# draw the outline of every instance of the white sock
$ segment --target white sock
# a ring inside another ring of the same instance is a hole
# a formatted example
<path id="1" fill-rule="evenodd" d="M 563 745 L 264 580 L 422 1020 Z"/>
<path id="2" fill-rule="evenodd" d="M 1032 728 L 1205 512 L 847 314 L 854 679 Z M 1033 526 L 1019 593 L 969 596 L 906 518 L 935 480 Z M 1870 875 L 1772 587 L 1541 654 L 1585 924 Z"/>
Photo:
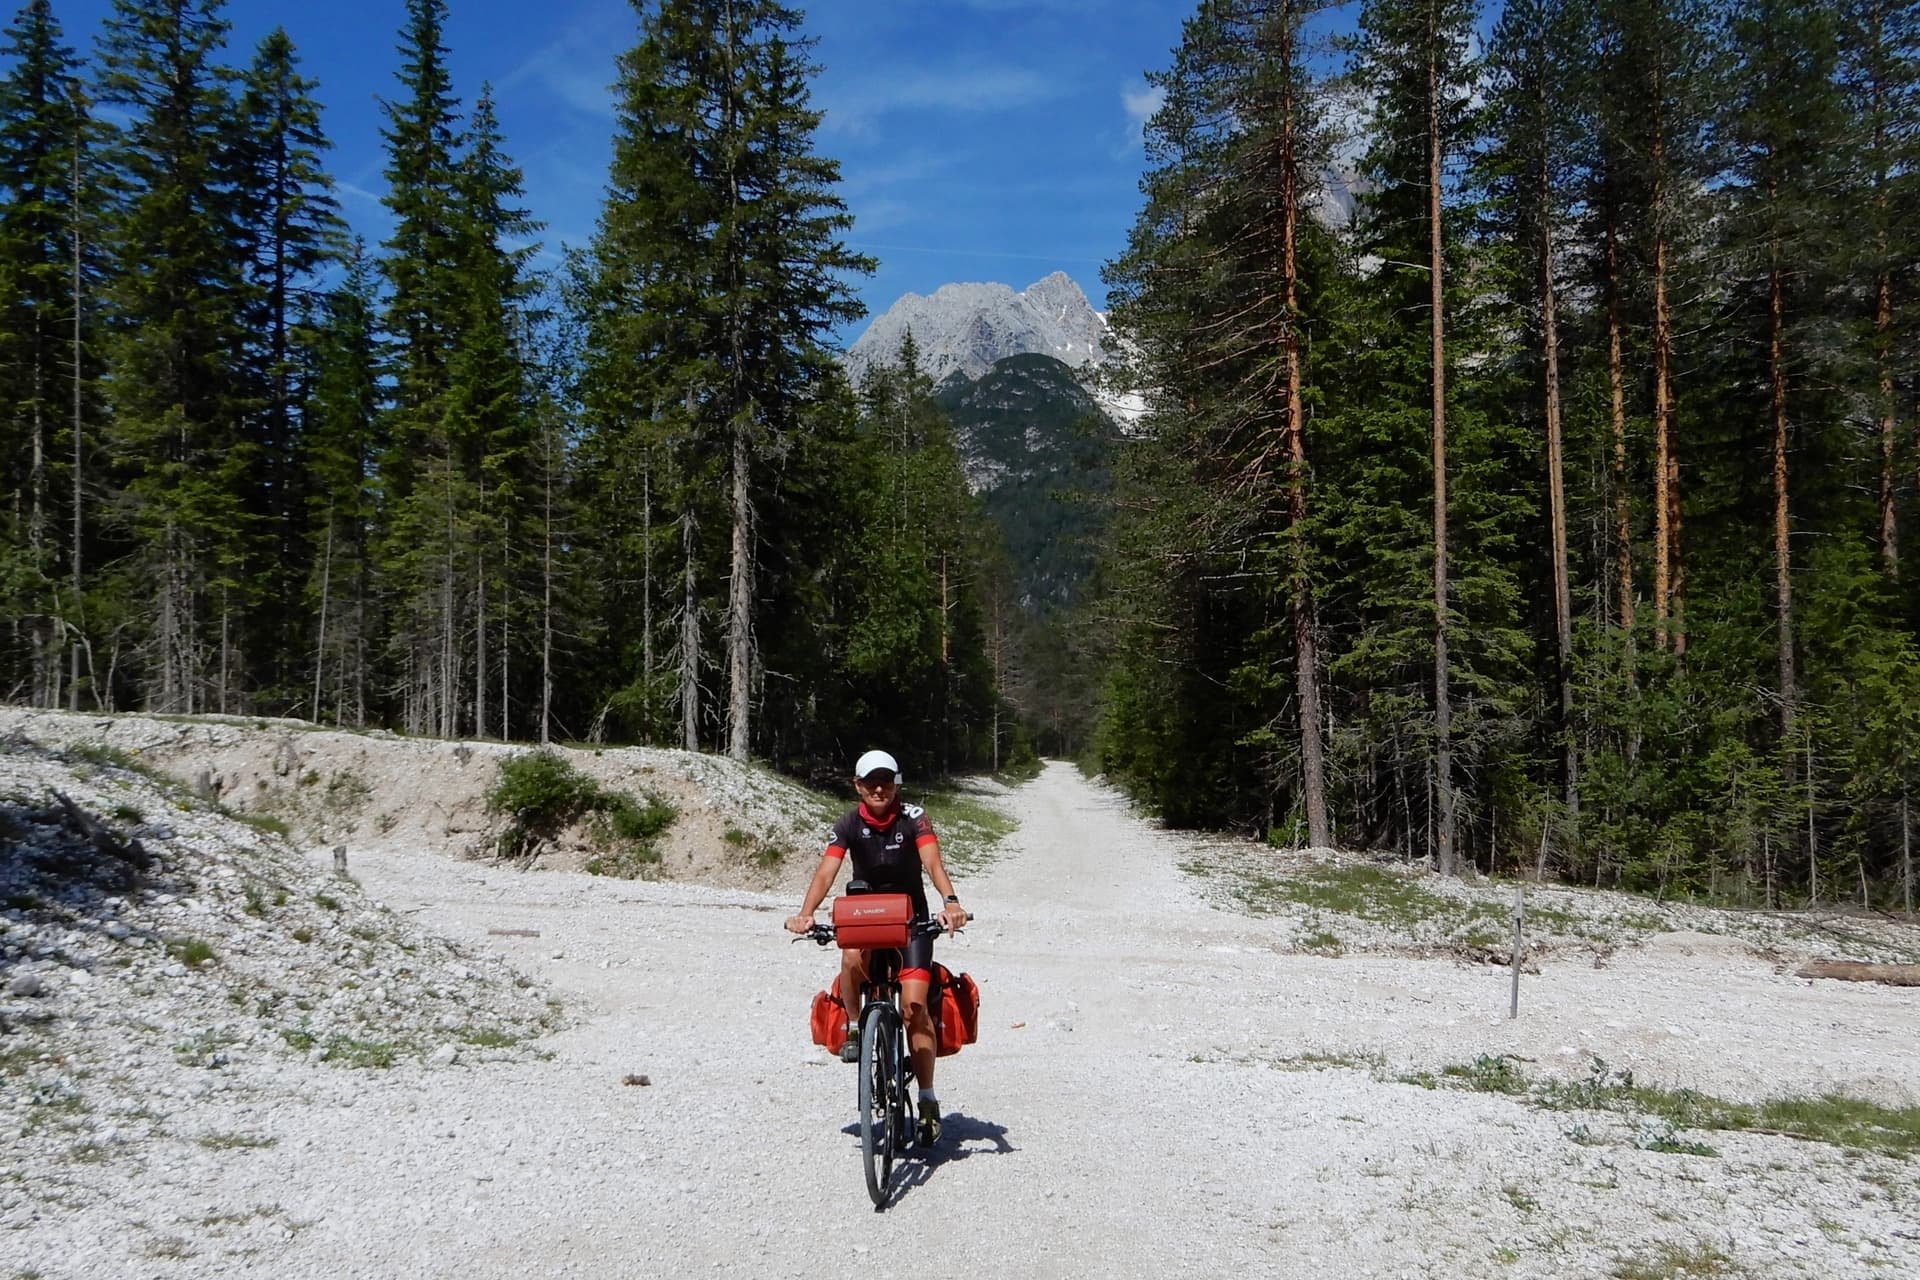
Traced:
<path id="1" fill-rule="evenodd" d="M 937 1098 L 936 1091 L 930 1087 L 924 1087 L 919 1090 L 918 1098 L 922 1102 L 933 1102 L 937 1104 Z"/>

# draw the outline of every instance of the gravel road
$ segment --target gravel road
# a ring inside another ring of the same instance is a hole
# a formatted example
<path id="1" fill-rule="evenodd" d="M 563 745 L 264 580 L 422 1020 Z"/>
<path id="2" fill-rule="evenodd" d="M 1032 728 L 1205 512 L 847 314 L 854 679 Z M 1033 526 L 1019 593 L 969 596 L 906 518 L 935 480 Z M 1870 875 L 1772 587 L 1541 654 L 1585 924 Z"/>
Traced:
<path id="1" fill-rule="evenodd" d="M 779 931 L 811 867 L 792 867 L 793 891 L 778 896 L 505 869 L 451 860 L 425 847 L 355 857 L 366 891 L 431 930 L 501 956 L 573 1006 L 545 1060 L 350 1072 L 299 1063 L 218 1104 L 224 1126 L 262 1141 L 151 1168 L 87 1248 L 55 1257 L 29 1248 L 28 1274 L 494 1277 L 811 1276 L 862 1267 L 1009 1276 L 1559 1277 L 1706 1273 L 1788 1277 L 1920 1275 L 1920 1183 L 1913 1164 L 1773 1135 L 1698 1133 L 1715 1155 L 1652 1151 L 1631 1118 L 1540 1109 L 1509 1097 L 1400 1082 L 1400 1076 L 1501 1054 L 1531 1076 L 1585 1077 L 1595 1057 L 1649 1080 L 1745 1099 L 1842 1087 L 1896 1104 L 1920 1102 L 1920 991 L 1797 980 L 1737 944 L 1687 934 L 1615 956 L 1603 969 L 1586 956 L 1544 963 L 1509 1023 L 1505 971 L 1443 959 L 1294 954 L 1284 923 L 1214 910 L 1178 868 L 1185 848 L 1069 767 L 1055 765 L 1007 799 L 1021 823 L 991 866 L 957 885 L 978 922 L 937 954 L 981 983 L 981 1042 L 939 1066 L 948 1133 L 929 1161 L 909 1161 L 894 1204 L 876 1214 L 860 1177 L 852 1071 L 806 1043 L 806 1005 L 838 960 Z M 217 1224 L 271 1221 L 279 1240 Z M 170 1258 L 154 1237 L 187 1241 Z"/>

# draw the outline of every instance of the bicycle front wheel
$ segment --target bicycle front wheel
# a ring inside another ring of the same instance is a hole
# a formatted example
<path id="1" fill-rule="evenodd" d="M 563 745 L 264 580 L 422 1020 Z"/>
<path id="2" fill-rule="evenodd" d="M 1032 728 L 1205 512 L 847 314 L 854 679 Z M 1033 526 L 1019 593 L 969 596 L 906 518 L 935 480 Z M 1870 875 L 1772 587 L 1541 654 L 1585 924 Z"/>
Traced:
<path id="1" fill-rule="evenodd" d="M 884 1208 L 888 1197 L 897 1134 L 895 1117 L 900 1114 L 897 1069 L 899 1029 L 896 1016 L 889 1006 L 875 1004 L 868 1009 L 860 1024 L 858 1100 L 863 1164 L 868 1190 L 877 1209 Z"/>

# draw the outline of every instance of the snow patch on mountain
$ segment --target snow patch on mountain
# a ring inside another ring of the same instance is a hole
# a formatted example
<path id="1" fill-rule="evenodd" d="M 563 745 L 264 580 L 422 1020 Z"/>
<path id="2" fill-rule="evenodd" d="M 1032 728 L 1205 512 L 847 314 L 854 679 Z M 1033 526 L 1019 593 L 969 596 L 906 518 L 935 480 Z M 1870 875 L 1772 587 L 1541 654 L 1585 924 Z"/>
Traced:
<path id="1" fill-rule="evenodd" d="M 909 331 L 918 345 L 921 368 L 937 383 L 955 372 L 970 380 L 982 378 L 999 359 L 1018 354 L 1047 354 L 1075 368 L 1106 363 L 1111 338 L 1105 318 L 1091 306 L 1082 290 L 1066 273 L 1056 271 L 1019 292 L 1000 283 L 958 283 L 943 285 L 930 296 L 907 293 L 873 321 L 848 350 L 845 363 L 856 383 L 870 366 L 894 359 Z"/>

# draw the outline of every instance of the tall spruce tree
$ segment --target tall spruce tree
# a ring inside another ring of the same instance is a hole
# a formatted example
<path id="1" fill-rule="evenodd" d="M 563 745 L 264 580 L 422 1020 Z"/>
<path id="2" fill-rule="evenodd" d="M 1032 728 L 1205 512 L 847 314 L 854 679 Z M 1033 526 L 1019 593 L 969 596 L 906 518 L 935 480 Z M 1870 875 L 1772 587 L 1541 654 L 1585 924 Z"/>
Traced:
<path id="1" fill-rule="evenodd" d="M 374 647 L 380 630 L 374 593 L 374 537 L 379 517 L 374 467 L 382 455 L 377 314 L 373 268 L 358 240 L 347 254 L 345 278 L 327 293 L 307 325 L 313 336 L 305 345 L 307 393 L 297 451 L 298 470 L 304 476 L 304 563 L 310 566 L 302 594 L 310 624 L 311 718 L 364 727 L 378 703 L 373 686 Z"/>
<path id="2" fill-rule="evenodd" d="M 10 621 L 0 671 L 0 688 L 37 706 L 60 705 L 63 678 L 71 701 L 79 695 L 79 666 L 62 661 L 63 649 L 78 659 L 82 612 L 81 585 L 66 571 L 81 563 L 84 528 L 75 450 L 83 452 L 97 364 L 89 348 L 94 328 L 87 304 L 100 272 L 89 224 L 98 213 L 99 188 L 93 156 L 98 131 L 84 107 L 80 64 L 64 42 L 49 0 L 31 0 L 8 29 L 0 55 L 9 65 L 0 83 L 0 442 L 0 483 L 6 495 L 0 577 Z"/>
<path id="3" fill-rule="evenodd" d="M 389 414 L 380 469 L 385 520 L 379 556 L 389 624 L 387 659 L 395 666 L 402 722 L 408 730 L 452 736 L 460 730 L 466 647 L 460 643 L 467 584 L 459 519 L 473 504 L 450 434 L 450 384 L 464 306 L 457 156 L 462 139 L 442 35 L 446 18 L 445 0 L 409 0 L 400 51 L 402 96 L 385 103 L 388 193 L 382 198 L 395 219 L 380 265 L 388 285 L 383 324 L 388 343 Z"/>
<path id="4" fill-rule="evenodd" d="M 512 654 L 527 618 L 531 527 L 539 481 L 539 434 L 529 362 L 530 303 L 538 287 L 526 270 L 537 247 L 531 238 L 541 225 L 517 204 L 523 196 L 521 174 L 506 155 L 490 89 L 483 86 L 470 122 L 468 146 L 457 167 L 460 280 L 464 293 L 449 380 L 449 423 L 465 484 L 475 495 L 475 508 L 462 520 L 472 555 L 473 715 L 477 733 L 497 726 L 503 739 L 511 728 Z"/>
<path id="5" fill-rule="evenodd" d="M 321 159 L 329 146 L 321 128 L 315 81 L 299 74 L 296 50 L 283 29 L 265 36 L 241 79 L 235 139 L 227 150 L 247 289 L 240 318 L 246 338 L 240 372 L 248 399 L 243 426 L 255 468 L 248 478 L 250 512 L 260 532 L 247 573 L 262 602 L 251 639 L 262 655 L 260 681 L 280 705 L 301 705 L 305 620 L 295 606 L 308 568 L 303 534 L 309 497 L 297 458 L 305 422 L 304 343 L 311 339 L 300 323 L 319 303 L 322 275 L 339 260 L 346 233 Z"/>
<path id="6" fill-rule="evenodd" d="M 1328 148 L 1309 76 L 1306 24 L 1323 6 L 1291 0 L 1209 3 L 1186 25 L 1174 69 L 1158 79 L 1167 99 L 1149 129 L 1156 167 L 1143 186 L 1149 196 L 1126 255 L 1108 268 L 1119 322 L 1138 345 L 1140 383 L 1162 388 L 1151 422 L 1154 439 L 1136 453 L 1162 459 L 1135 475 L 1142 482 L 1165 465 L 1181 466 L 1201 518 L 1171 544 L 1206 566 L 1205 589 L 1233 607 L 1219 611 L 1236 632 L 1227 680 L 1247 704 L 1236 718 L 1251 721 L 1236 739 L 1221 739 L 1215 752 L 1251 750 L 1263 763 L 1264 825 L 1277 829 L 1279 812 L 1292 812 L 1310 843 L 1329 843 L 1318 626 L 1308 514 L 1306 280 L 1321 230 L 1310 218 Z M 1181 599 L 1179 562 L 1158 558 L 1137 567 L 1127 612 L 1149 621 L 1124 662 L 1131 667 L 1146 657 L 1154 629 L 1175 621 L 1158 607 Z M 1196 639 L 1198 616 L 1161 634 Z M 1155 753 L 1135 757 L 1142 769 L 1157 774 L 1164 764 Z M 1147 719 L 1162 714 L 1148 697 L 1136 703 L 1135 714 Z M 1153 685 L 1140 671 L 1131 687 L 1144 694 Z M 1126 752 L 1117 725 L 1109 745 Z M 1290 658 L 1291 681 L 1275 678 Z"/>
<path id="7" fill-rule="evenodd" d="M 1871 424 L 1878 448 L 1878 541 L 1883 564 L 1891 579 L 1900 579 L 1899 496 L 1907 487 L 1901 460 L 1914 452 L 1899 430 L 1903 415 L 1899 385 L 1905 378 L 1899 355 L 1911 333 L 1912 275 L 1917 253 L 1913 181 L 1920 170 L 1920 4 L 1910 0 L 1844 0 L 1838 5 L 1839 81 L 1847 115 L 1854 124 L 1843 152 L 1849 167 L 1847 184 L 1859 197 L 1849 203 L 1850 242 L 1858 247 L 1850 270 L 1857 290 L 1871 298 L 1870 310 L 1856 322 L 1869 335 L 1860 344 L 1872 373 L 1859 416 Z"/>
<path id="8" fill-rule="evenodd" d="M 1381 263 L 1371 292 L 1377 300 L 1377 352 L 1393 362 L 1385 386 L 1403 389 L 1416 378 L 1427 390 L 1424 418 L 1430 515 L 1423 554 L 1431 586 L 1423 606 L 1432 623 L 1427 644 L 1412 647 L 1404 634 L 1395 665 L 1419 661 L 1431 674 L 1430 721 L 1416 732 L 1431 744 L 1423 791 L 1431 790 L 1429 853 L 1448 874 L 1460 868 L 1460 803 L 1454 770 L 1456 744 L 1484 760 L 1495 758 L 1494 741 L 1513 730 L 1512 664 L 1525 645 L 1513 628 L 1517 586 L 1503 548 L 1518 516 L 1496 477 L 1508 460 L 1496 425 L 1453 380 L 1448 331 L 1464 298 L 1459 219 L 1448 216 L 1456 160 L 1464 148 L 1475 73 L 1468 57 L 1474 9 L 1461 0 L 1375 0 L 1362 9 L 1354 67 L 1355 80 L 1373 96 L 1372 140 L 1363 164 L 1377 191 L 1363 204 L 1358 228 L 1362 252 Z M 1412 404 L 1392 399 L 1380 406 L 1381 426 L 1404 440 L 1414 424 Z M 1455 728 L 1455 682 L 1461 685 L 1463 724 Z M 1456 495 L 1452 487 L 1456 475 L 1473 477 Z"/>
<path id="9" fill-rule="evenodd" d="M 839 241 L 851 222 L 835 190 L 837 166 L 811 149 L 820 114 L 807 106 L 812 65 L 795 10 L 764 0 L 669 0 L 638 5 L 641 41 L 620 60 L 620 118 L 611 188 L 594 246 L 593 312 L 629 368 L 598 360 L 587 397 L 615 431 L 646 421 L 666 446 L 682 536 L 678 682 L 683 746 L 699 739 L 703 532 L 724 527 L 725 739 L 729 754 L 744 760 L 751 744 L 756 559 L 764 540 L 755 523 L 764 466 L 785 453 L 807 421 L 805 409 L 835 376 L 824 340 L 832 328 L 861 314 L 845 276 L 872 268 Z M 722 459 L 725 508 L 703 513 L 693 499 L 706 485 L 706 456 Z"/>
<path id="10" fill-rule="evenodd" d="M 223 163 L 235 116 L 229 81 L 213 60 L 227 36 L 219 0 L 117 0 L 100 43 L 100 99 L 129 116 L 114 155 L 118 181 L 128 193 L 112 231 L 114 335 L 110 346 L 111 446 L 123 469 L 124 507 L 142 576 L 154 592 L 137 681 L 145 706 L 168 711 L 236 710 L 244 705 L 250 655 L 241 651 L 252 585 L 245 577 L 255 531 L 246 488 L 257 450 L 244 434 L 235 355 L 242 347 L 241 277 L 234 194 Z"/>
<path id="11" fill-rule="evenodd" d="M 1519 420 L 1538 424 L 1546 491 L 1546 555 L 1559 721 L 1554 727 L 1561 764 L 1561 800 L 1568 821 L 1566 835 L 1576 842 L 1580 804 L 1578 731 L 1575 721 L 1575 672 L 1562 357 L 1567 290 L 1563 245 L 1571 218 L 1586 120 L 1577 77 L 1582 62 L 1585 6 L 1577 0 L 1515 0 L 1504 8 L 1488 50 L 1487 139 L 1476 159 L 1477 183 L 1484 191 L 1483 228 L 1490 244 L 1506 251 L 1493 257 L 1519 319 L 1521 339 L 1511 356 L 1523 392 L 1511 410 Z"/>

